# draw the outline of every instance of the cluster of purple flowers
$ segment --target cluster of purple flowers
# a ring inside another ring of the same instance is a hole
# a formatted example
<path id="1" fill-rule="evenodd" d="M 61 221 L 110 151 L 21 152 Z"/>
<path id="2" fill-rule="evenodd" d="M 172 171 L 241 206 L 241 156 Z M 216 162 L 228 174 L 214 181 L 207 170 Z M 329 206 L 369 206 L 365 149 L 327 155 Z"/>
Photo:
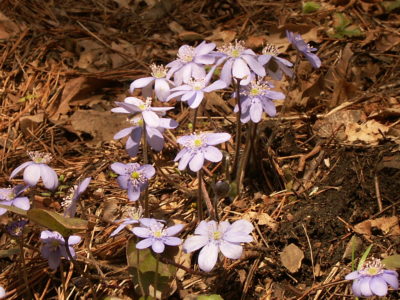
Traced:
<path id="1" fill-rule="evenodd" d="M 267 45 L 260 56 L 245 46 L 243 41 L 237 41 L 217 47 L 214 43 L 204 42 L 195 47 L 184 45 L 179 48 L 176 59 L 165 66 L 152 64 L 150 76 L 134 80 L 130 86 L 130 92 L 141 89 L 141 98 L 131 96 L 116 104 L 112 111 L 129 115 L 128 121 L 132 125 L 115 133 L 114 139 L 126 138 L 125 148 L 130 157 L 134 157 L 138 155 L 142 138 L 155 151 L 162 151 L 165 142 L 163 133 L 167 130 L 176 128 L 178 124 L 175 120 L 165 117 L 172 107 L 154 105 L 155 100 L 166 102 L 175 99 L 186 102 L 190 108 L 195 109 L 201 105 L 207 93 L 226 88 L 233 83 L 240 100 L 234 111 L 241 112 L 240 118 L 243 123 L 250 121 L 256 123 L 261 121 L 263 112 L 272 117 L 276 115 L 276 109 L 273 101 L 285 99 L 283 93 L 270 90 L 275 87 L 263 77 L 267 75 L 276 80 L 282 80 L 283 74 L 292 77 L 292 63 L 280 57 L 274 45 Z M 141 240 L 136 245 L 137 249 L 151 248 L 157 254 L 164 252 L 166 246 L 180 246 L 183 242 L 183 250 L 189 253 L 199 250 L 198 263 L 201 270 L 208 272 L 212 270 L 218 261 L 219 252 L 229 259 L 239 259 L 243 251 L 243 243 L 249 243 L 253 241 L 251 234 L 253 226 L 249 221 L 239 220 L 231 224 L 226 221 L 201 221 L 191 236 L 184 241 L 176 235 L 183 230 L 184 225 L 178 224 L 167 227 L 164 221 L 142 217 L 142 210 L 139 205 L 126 218 L 115 221 L 119 224 L 110 236 L 115 236 L 127 227 Z M 9 179 L 14 179 L 22 170 L 24 183 L 11 188 L 0 188 L 0 204 L 26 210 L 30 209 L 29 199 L 21 194 L 27 189 L 36 186 L 40 180 L 46 189 L 53 191 L 57 189 L 59 182 L 57 174 L 48 164 L 52 158 L 51 154 L 34 151 L 28 153 L 31 160 L 22 164 L 12 171 Z M 222 161 L 223 155 L 216 145 L 228 142 L 231 138 L 230 134 L 221 132 L 217 133 L 201 132 L 179 137 L 176 141 L 183 147 L 175 158 L 179 171 L 188 168 L 194 172 L 201 171 L 206 161 L 216 163 Z M 388 284 L 394 288 L 398 288 L 397 273 L 385 270 L 373 263 L 358 271 L 348 275 L 347 279 L 355 279 L 353 286 L 354 294 L 362 296 L 386 294 Z M 114 162 L 110 168 L 118 175 L 117 180 L 120 187 L 127 191 L 129 201 L 137 201 L 157 171 L 151 164 L 128 163 Z M 76 256 L 73 246 L 81 243 L 81 237 L 74 235 L 64 237 L 56 231 L 44 230 L 40 236 L 42 243 L 41 254 L 48 262 L 50 268 L 56 271 L 63 257 L 69 259 Z M 78 201 L 92 180 L 89 176 L 72 188 L 62 204 L 65 218 L 72 218 L 76 215 Z M 320 67 L 321 62 L 315 53 L 316 49 L 311 47 L 303 41 L 300 35 L 287 32 L 287 36 L 293 47 L 305 56 L 315 68 Z M 7 228 L 8 232 L 15 237 L 21 236 L 27 221 L 21 221 L 10 224 Z M 212 81 L 217 68 L 221 69 L 220 78 Z M 5 297 L 5 290 L 0 285 L 0 298 Z M 7 209 L 1 206 L 0 215 L 6 213 Z"/>

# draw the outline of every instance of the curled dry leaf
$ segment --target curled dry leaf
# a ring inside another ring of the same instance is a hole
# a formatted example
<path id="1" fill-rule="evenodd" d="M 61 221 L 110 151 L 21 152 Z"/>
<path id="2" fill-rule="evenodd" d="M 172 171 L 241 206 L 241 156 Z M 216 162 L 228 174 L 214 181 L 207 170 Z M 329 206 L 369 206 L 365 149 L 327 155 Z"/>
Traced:
<path id="1" fill-rule="evenodd" d="M 369 236 L 373 235 L 371 229 L 374 227 L 380 229 L 385 235 L 392 236 L 399 236 L 400 234 L 400 230 L 399 221 L 397 216 L 394 216 L 390 217 L 383 217 L 375 219 L 370 220 L 366 220 L 354 226 L 354 229 L 357 233 Z"/>

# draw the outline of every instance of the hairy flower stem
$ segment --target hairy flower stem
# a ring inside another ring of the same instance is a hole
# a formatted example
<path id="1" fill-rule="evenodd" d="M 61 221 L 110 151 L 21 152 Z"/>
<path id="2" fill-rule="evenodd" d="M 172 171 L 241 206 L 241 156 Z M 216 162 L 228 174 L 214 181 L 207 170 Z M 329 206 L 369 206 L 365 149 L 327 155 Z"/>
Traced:
<path id="1" fill-rule="evenodd" d="M 202 193 L 202 170 L 200 169 L 197 173 L 198 184 L 197 203 L 198 221 L 200 222 L 202 219 L 203 221 L 203 212 Z"/>
<path id="2" fill-rule="evenodd" d="M 192 127 L 192 133 L 195 133 L 197 120 L 198 111 L 200 106 L 196 107 L 198 108 L 195 108 L 193 120 Z"/>
<path id="3" fill-rule="evenodd" d="M 66 285 L 64 273 L 64 268 L 62 262 L 60 265 L 60 274 L 62 285 L 62 299 L 66 299 Z"/>
<path id="4" fill-rule="evenodd" d="M 153 293 L 154 299 L 157 299 L 157 292 L 158 282 L 159 262 L 159 257 L 157 254 L 156 259 L 155 273 L 154 278 L 154 295 Z"/>
<path id="5" fill-rule="evenodd" d="M 253 132 L 254 123 L 250 122 L 249 126 L 247 128 L 247 133 L 244 151 L 243 155 L 242 155 L 240 160 L 239 165 L 236 176 L 237 188 L 237 194 L 239 195 L 242 188 L 243 181 L 247 164 L 248 163 L 253 143 L 252 130 Z"/>
<path id="6" fill-rule="evenodd" d="M 140 250 L 138 249 L 136 249 L 137 257 L 137 266 L 136 271 L 137 269 L 138 282 L 141 293 L 143 297 L 145 297 L 145 293 L 143 285 L 141 279 L 140 270 L 139 272 L 140 256 Z"/>
<path id="7" fill-rule="evenodd" d="M 20 253 L 20 259 L 21 267 L 20 272 L 21 270 L 22 275 L 25 285 L 26 289 L 26 293 L 28 297 L 28 299 L 33 299 L 31 292 L 31 290 L 29 285 L 28 276 L 25 267 L 24 247 L 23 234 L 23 232 L 19 238 L 18 238 Z"/>
<path id="8" fill-rule="evenodd" d="M 89 278 L 90 278 L 89 274 L 86 273 L 76 261 L 74 257 L 72 255 L 69 248 L 69 242 L 68 244 L 69 237 L 63 237 L 64 239 L 64 244 L 66 251 L 68 257 L 73 264 L 76 268 L 78 272 L 79 273 L 85 278 L 89 279 L 88 280 L 91 292 L 92 292 L 93 298 L 95 300 L 97 299 L 96 293 L 94 288 L 93 283 Z"/>
<path id="9" fill-rule="evenodd" d="M 238 168 L 239 159 L 240 155 L 240 151 L 241 133 L 242 128 L 241 119 L 242 109 L 240 101 L 240 79 L 236 79 L 236 82 L 234 79 L 234 87 L 236 95 L 236 102 L 238 106 L 239 109 L 236 120 L 236 127 L 235 146 L 235 150 L 233 164 L 232 172 L 232 176 L 236 176 L 237 175 L 236 171 Z M 234 178 L 235 180 L 238 178 Z"/>
<path id="10" fill-rule="evenodd" d="M 144 164 L 148 164 L 148 150 L 147 133 L 146 124 L 147 123 L 143 122 L 143 158 Z M 144 197 L 144 215 L 147 219 L 150 215 L 149 206 L 148 188 L 148 185 L 147 185 L 145 190 Z"/>

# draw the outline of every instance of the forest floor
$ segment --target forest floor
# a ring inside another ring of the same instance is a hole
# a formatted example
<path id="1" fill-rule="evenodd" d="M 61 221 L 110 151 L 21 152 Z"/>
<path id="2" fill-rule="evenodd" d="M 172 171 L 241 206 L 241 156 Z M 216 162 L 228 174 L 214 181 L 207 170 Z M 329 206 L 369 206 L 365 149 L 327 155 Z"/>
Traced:
<path id="1" fill-rule="evenodd" d="M 125 191 L 120 189 L 110 169 L 111 162 L 130 161 L 122 143 L 112 139 L 115 133 L 126 126 L 125 117 L 111 113 L 110 109 L 129 95 L 129 85 L 134 80 L 148 75 L 150 63 L 167 63 L 175 59 L 178 48 L 184 44 L 196 45 L 205 40 L 219 45 L 239 39 L 258 53 L 267 42 L 277 45 L 288 60 L 295 61 L 296 53 L 285 37 L 285 30 L 298 32 L 317 49 L 322 62 L 321 68 L 315 69 L 304 59 L 297 66 L 297 79 L 276 85 L 286 94 L 286 100 L 277 103 L 277 118 L 264 118 L 257 127 L 258 143 L 246 169 L 241 196 L 219 198 L 218 210 L 221 220 L 248 219 L 255 227 L 252 242 L 239 261 L 226 260 L 209 276 L 182 270 L 170 286 L 167 299 L 195 299 L 197 294 L 219 294 L 224 299 L 345 299 L 352 297 L 351 284 L 343 278 L 351 271 L 352 255 L 359 259 L 369 245 L 373 245 L 370 256 L 381 258 L 400 252 L 399 214 L 400 210 L 400 18 L 398 1 L 345 0 L 323 1 L 315 12 L 304 13 L 301 1 L 223 0 L 219 1 L 147 0 L 63 0 L 2 0 L 0 4 L 0 187 L 6 187 L 23 180 L 9 180 L 10 171 L 29 159 L 26 151 L 43 151 L 53 154 L 51 165 L 62 178 L 62 187 L 50 195 L 45 189 L 29 193 L 32 206 L 63 212 L 61 204 L 68 188 L 84 177 L 93 177 L 88 190 L 81 199 L 78 217 L 84 215 L 91 225 L 84 242 L 76 249 L 78 263 L 86 263 L 98 298 L 113 296 L 123 299 L 137 299 L 126 266 L 126 243 L 133 235 L 126 230 L 115 238 L 109 237 L 128 202 Z M 177 173 L 173 160 L 178 150 L 177 137 L 189 132 L 192 112 L 179 102 L 169 116 L 179 121 L 179 128 L 167 133 L 165 150 L 151 158 L 157 161 L 157 176 L 150 184 L 149 195 L 154 217 L 186 223 L 183 236 L 193 233 L 195 212 L 196 177 L 188 172 Z M 40 254 L 39 226 L 30 222 L 26 228 L 25 266 L 34 299 L 58 299 L 61 292 L 61 271 L 52 272 Z M 0 284 L 6 288 L 8 299 L 27 299 L 18 256 L 18 243 L 3 230 L 0 236 Z M 203 110 L 199 112 L 199 128 L 206 130 L 223 130 L 234 135 L 235 125 L 234 101 L 229 90 L 221 94 L 211 93 Z M 89 285 L 68 262 L 63 261 L 69 299 L 93 299 Z M 210 195 L 212 182 L 225 179 L 222 165 L 211 164 L 205 178 Z M 196 270 L 195 257 L 184 256 L 184 266 Z M 1 217 L 2 228 L 16 217 L 9 213 Z M 387 299 L 399 299 L 399 292 L 390 291 Z M 224 150 L 232 155 L 234 149 L 228 145 Z"/>

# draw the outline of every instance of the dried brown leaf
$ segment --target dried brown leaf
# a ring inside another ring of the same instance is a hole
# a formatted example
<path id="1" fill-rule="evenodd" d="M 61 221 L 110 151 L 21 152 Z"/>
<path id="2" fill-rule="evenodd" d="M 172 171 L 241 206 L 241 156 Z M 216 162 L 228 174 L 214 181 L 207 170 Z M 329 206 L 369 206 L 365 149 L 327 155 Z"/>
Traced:
<path id="1" fill-rule="evenodd" d="M 304 253 L 303 252 L 299 247 L 294 244 L 289 244 L 289 245 L 285 247 L 283 251 L 280 254 L 281 261 L 284 267 L 288 269 L 290 273 L 294 273 L 296 272 L 300 269 L 302 261 L 304 257 Z"/>

